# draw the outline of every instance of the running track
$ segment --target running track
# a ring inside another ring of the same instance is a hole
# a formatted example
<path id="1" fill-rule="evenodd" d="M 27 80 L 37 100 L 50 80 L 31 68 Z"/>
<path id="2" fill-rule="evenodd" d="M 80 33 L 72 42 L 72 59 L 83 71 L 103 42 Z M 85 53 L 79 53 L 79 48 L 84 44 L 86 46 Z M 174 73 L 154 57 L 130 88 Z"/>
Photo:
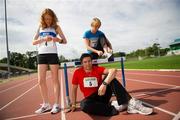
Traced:
<path id="1" fill-rule="evenodd" d="M 180 72 L 146 71 L 125 71 L 126 79 L 126 83 L 128 92 L 133 96 L 143 101 L 148 106 L 154 107 L 154 114 L 147 116 L 140 115 L 136 114 L 128 114 L 125 112 L 121 112 L 119 115 L 111 117 L 103 117 L 88 115 L 82 112 L 81 112 L 79 108 L 76 112 L 64 113 L 63 110 L 59 113 L 55 115 L 51 115 L 49 112 L 39 115 L 34 114 L 34 111 L 40 107 L 41 99 L 37 82 L 37 75 L 34 75 L 22 80 L 12 81 L 6 83 L 0 84 L 0 120 L 17 120 L 15 119 L 24 120 L 78 120 L 82 119 L 87 120 L 120 120 L 118 119 L 125 120 L 152 120 L 150 119 L 157 120 L 178 120 L 180 117 Z M 59 78 L 61 85 L 60 104 L 63 109 L 65 105 L 65 97 L 64 78 L 63 71 L 59 69 Z M 49 89 L 49 99 L 51 104 L 53 104 L 53 88 L 50 73 L 48 73 L 47 82 Z M 68 69 L 69 84 L 70 90 L 70 96 L 71 94 L 71 85 L 70 85 L 74 69 Z M 83 98 L 82 94 L 78 90 L 78 102 Z M 119 70 L 117 77 L 121 82 L 121 72 Z"/>

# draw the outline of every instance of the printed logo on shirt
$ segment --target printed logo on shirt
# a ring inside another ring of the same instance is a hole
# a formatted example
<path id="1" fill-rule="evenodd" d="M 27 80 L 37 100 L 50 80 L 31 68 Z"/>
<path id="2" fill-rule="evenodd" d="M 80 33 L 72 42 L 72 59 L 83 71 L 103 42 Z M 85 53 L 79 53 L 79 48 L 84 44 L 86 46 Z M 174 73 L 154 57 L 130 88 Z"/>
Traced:
<path id="1" fill-rule="evenodd" d="M 53 31 L 55 30 L 51 29 L 53 30 L 49 29 L 47 29 L 45 30 L 40 32 L 39 35 L 41 39 L 42 39 L 48 36 L 51 37 L 56 37 L 56 35 Z M 49 42 L 44 42 L 39 45 L 39 47 L 43 47 L 41 46 L 46 47 L 52 47 L 56 44 L 52 41 L 47 41 Z M 50 30 L 52 31 L 47 31 Z"/>
<path id="2" fill-rule="evenodd" d="M 89 46 L 93 47 L 97 47 L 98 40 L 91 40 L 90 43 L 91 45 Z"/>
<path id="3" fill-rule="evenodd" d="M 85 77 L 83 81 L 84 85 L 84 87 L 98 87 L 98 82 L 96 77 Z"/>

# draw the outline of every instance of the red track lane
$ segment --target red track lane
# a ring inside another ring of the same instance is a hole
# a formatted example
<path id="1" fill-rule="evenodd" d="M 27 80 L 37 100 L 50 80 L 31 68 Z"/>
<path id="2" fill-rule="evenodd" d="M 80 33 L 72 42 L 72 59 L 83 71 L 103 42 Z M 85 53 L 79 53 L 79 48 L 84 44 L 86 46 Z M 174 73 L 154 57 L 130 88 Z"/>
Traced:
<path id="1" fill-rule="evenodd" d="M 0 111 L 0 120 L 6 119 L 9 118 L 14 118 L 18 117 L 25 116 L 33 115 L 33 117 L 28 117 L 22 118 L 25 120 L 30 119 L 34 120 L 39 118 L 40 119 L 50 119 L 55 117 L 58 118 L 60 117 L 60 113 L 58 113 L 58 114 L 53 116 L 49 113 L 45 115 L 38 115 L 38 116 L 33 112 L 39 108 L 41 103 L 42 103 L 42 100 L 40 95 L 39 88 L 37 85 L 36 87 L 35 87 L 23 96 L 21 97 L 17 100 L 11 104 L 7 107 Z M 7 97 L 3 96 L 3 98 L 0 103 L 6 103 L 6 104 L 10 101 L 11 101 L 17 97 L 37 84 L 37 79 L 34 79 L 31 84 L 26 84 L 23 86 L 17 88 L 13 90 L 10 90 L 6 92 Z M 47 79 L 47 83 L 49 90 L 48 88 L 49 94 L 49 99 L 51 104 L 55 103 L 54 102 L 53 88 L 51 78 L 49 78 Z M 9 93 L 11 97 L 11 95 L 15 94 L 14 98 L 9 99 Z M 5 99 L 8 98 L 8 101 Z"/>
<path id="2" fill-rule="evenodd" d="M 149 81 L 162 83 L 166 83 L 174 85 L 176 85 L 180 86 L 180 81 L 179 83 L 180 77 L 180 72 L 176 72 L 162 71 L 164 72 L 160 71 L 130 71 L 126 70 L 125 73 L 125 74 L 128 80 L 129 79 L 133 79 L 144 80 Z M 120 76 L 121 78 L 121 72 L 119 72 L 117 76 Z"/>
<path id="3" fill-rule="evenodd" d="M 0 94 L 1 101 L 0 104 L 0 108 L 5 105 L 8 103 L 6 102 L 9 102 L 13 100 L 13 99 L 17 97 L 21 94 L 28 90 L 28 89 L 32 87 L 36 84 L 37 84 L 37 80 L 35 81 L 36 80 L 32 81 L 25 85 L 21 86 L 18 87 L 13 89 L 14 90 L 9 90 Z"/>
<path id="4" fill-rule="evenodd" d="M 180 81 L 180 72 L 176 72 L 144 71 L 125 71 L 127 88 L 131 95 L 146 102 L 155 106 L 161 109 L 169 111 L 176 114 L 180 111 L 180 103 L 177 101 L 180 100 L 180 88 L 176 89 L 169 89 L 173 87 L 172 85 L 176 86 L 180 86 L 179 79 Z M 9 118 L 15 118 L 19 117 L 23 120 L 57 120 L 61 119 L 63 112 L 58 114 L 54 115 L 47 113 L 40 115 L 34 114 L 34 111 L 38 108 L 40 103 L 42 102 L 38 86 L 37 86 L 2 110 L 0 110 L 0 120 L 3 120 Z M 116 116 L 110 117 L 102 117 L 98 116 L 88 115 L 79 110 L 75 112 L 65 113 L 65 120 L 77 120 L 81 119 L 88 120 L 120 120 L 118 119 L 125 120 L 140 120 L 138 119 L 148 120 L 152 119 L 157 120 L 161 119 L 166 120 L 171 120 L 174 116 L 161 111 L 156 109 L 154 114 L 149 116 L 145 116 L 136 114 L 127 114 L 125 111 Z M 37 84 L 37 79 L 31 80 L 33 79 L 26 78 L 26 80 L 21 80 L 13 81 L 7 82 L 9 83 L 0 84 L 0 91 L 4 90 L 22 83 L 28 81 L 30 81 L 24 84 L 8 90 L 4 92 L 0 93 L 0 108 L 8 103 Z M 53 103 L 53 90 L 51 78 L 48 78 L 47 82 L 49 87 L 49 96 L 51 104 Z M 70 93 L 71 97 L 71 84 L 72 74 L 75 69 L 68 69 L 69 87 Z M 84 98 L 79 89 L 78 94 L 78 101 Z M 117 77 L 121 83 L 121 72 L 119 70 Z M 147 83 L 143 82 L 163 83 L 163 85 Z M 63 97 L 65 98 L 65 87 L 63 89 L 64 93 Z M 63 79 L 63 87 L 64 87 L 64 77 Z M 159 93 L 155 93 L 158 91 L 162 91 Z M 59 79 L 61 81 L 61 75 Z M 140 81 L 134 81 L 138 79 Z M 164 93 L 162 90 L 165 90 Z M 60 74 L 64 72 L 60 72 Z M 170 84 L 170 86 L 166 85 Z"/>
<path id="5" fill-rule="evenodd" d="M 130 115 L 125 112 L 119 114 L 119 115 L 111 117 L 106 117 L 90 116 L 86 114 L 81 111 L 76 112 L 67 114 L 67 119 L 70 120 L 72 117 L 73 119 L 74 120 L 82 119 L 84 118 L 87 120 L 104 120 L 108 119 L 115 120 L 119 119 L 124 120 L 128 119 L 129 120 L 133 120 L 138 119 L 136 120 L 143 119 L 152 119 L 159 120 L 160 118 L 160 117 L 165 119 L 163 120 L 169 120 L 173 118 L 173 116 L 171 116 L 165 113 L 155 109 L 155 111 L 154 115 L 148 116 L 139 115 L 135 114 Z M 158 95 L 160 98 L 159 99 L 155 98 L 153 98 L 153 96 L 157 96 L 157 95 L 157 94 L 151 95 L 146 95 L 137 97 L 144 101 L 157 106 L 165 109 L 169 107 L 167 106 L 171 106 L 171 109 L 166 109 L 169 110 L 173 110 L 172 112 L 178 113 L 180 106 L 179 102 L 178 104 L 179 97 L 175 97 L 171 96 L 173 97 L 172 103 L 168 96 L 167 98 L 166 95 L 160 93 Z M 127 81 L 127 89 L 133 97 L 134 96 L 147 92 L 146 93 L 158 91 L 170 88 L 169 86 L 159 85 L 150 84 L 138 82 L 131 81 Z M 168 94 L 170 93 L 172 94 L 172 93 L 178 96 L 180 94 L 178 91 L 179 89 L 174 91 L 172 90 L 167 91 L 169 92 L 164 92 Z M 167 81 L 165 82 L 161 79 L 154 82 L 167 83 Z M 148 81 L 150 80 L 146 80 L 145 77 L 140 77 L 141 79 L 139 80 Z M 77 97 L 79 100 L 83 98 L 81 93 L 81 95 Z M 119 72 L 117 76 L 117 77 L 121 77 L 120 72 Z M 72 72 L 71 70 L 69 76 L 72 76 Z M 177 83 L 178 79 L 177 78 L 175 79 L 173 78 Z M 126 79 L 129 79 L 129 76 L 126 76 Z M 159 79 L 159 76 L 156 78 Z M 148 74 L 150 74 L 149 72 Z M 127 72 L 126 73 L 127 75 Z M 132 79 L 132 76 L 131 77 Z M 120 81 L 121 83 L 121 80 Z M 163 105 L 164 104 L 166 105 Z"/>
<path id="6" fill-rule="evenodd" d="M 128 85 L 132 85 L 127 87 L 127 89 L 131 95 L 137 98 L 154 105 L 167 110 L 176 113 L 178 113 L 180 106 L 179 102 L 178 101 L 180 98 L 180 88 L 176 89 L 167 89 L 170 88 L 174 88 L 172 87 L 167 87 L 163 86 L 155 85 L 148 84 L 148 87 L 146 83 L 138 83 L 134 84 L 134 82 L 130 81 L 127 82 Z M 162 91 L 163 92 L 157 93 L 153 93 L 158 91 Z M 164 93 L 162 90 L 166 90 L 168 91 L 164 91 Z M 147 95 L 141 95 L 143 94 L 147 94 Z M 153 94 L 149 94 L 147 93 L 151 93 Z M 134 89 L 135 88 L 137 89 Z M 139 95 L 141 96 L 138 96 Z"/>
<path id="7" fill-rule="evenodd" d="M 11 90 L 11 87 L 15 87 L 21 85 L 19 84 L 24 84 L 28 83 L 29 80 L 32 81 L 30 80 L 37 79 L 37 75 L 35 74 L 34 74 L 30 76 L 25 76 L 20 79 L 22 80 L 15 80 L 8 82 L 2 83 L 0 86 L 0 92 L 8 88 L 9 89 L 10 88 Z"/>

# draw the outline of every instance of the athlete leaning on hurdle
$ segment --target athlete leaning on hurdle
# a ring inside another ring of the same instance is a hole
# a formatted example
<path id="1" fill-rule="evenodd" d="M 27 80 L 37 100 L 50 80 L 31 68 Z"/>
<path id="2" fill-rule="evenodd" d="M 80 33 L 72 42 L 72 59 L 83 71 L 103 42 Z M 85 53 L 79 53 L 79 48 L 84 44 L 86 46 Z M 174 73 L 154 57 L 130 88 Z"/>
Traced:
<path id="1" fill-rule="evenodd" d="M 111 116 L 116 115 L 121 111 L 127 110 L 128 113 L 137 113 L 145 115 L 150 115 L 153 111 L 153 109 L 148 107 L 143 106 L 141 101 L 131 97 L 129 94 L 116 78 L 115 79 L 116 73 L 116 69 L 107 69 L 103 67 L 97 66 L 93 66 L 92 63 L 92 56 L 87 53 L 82 54 L 82 55 L 80 59 L 82 66 L 76 70 L 75 70 L 72 81 L 72 104 L 71 111 L 75 111 L 77 109 L 76 108 L 77 89 L 79 85 L 81 91 L 84 95 L 84 99 L 81 101 L 80 106 L 82 110 L 86 113 L 91 114 L 105 116 Z M 115 94 L 117 101 L 110 101 L 110 100 L 112 96 L 112 92 Z M 103 81 L 102 79 L 102 75 L 107 75 L 107 76 Z"/>
<path id="2" fill-rule="evenodd" d="M 38 80 L 41 96 L 43 100 L 43 104 L 42 105 L 39 109 L 34 112 L 39 114 L 48 111 L 52 110 L 51 111 L 52 114 L 58 113 L 60 111 L 59 100 L 60 84 L 58 78 L 59 61 L 58 59 L 57 48 L 56 43 L 66 44 L 67 42 L 65 37 L 59 25 L 57 24 L 58 20 L 55 14 L 52 10 L 47 8 L 42 12 L 40 20 L 40 25 L 36 34 L 35 35 L 33 42 L 33 45 L 37 45 L 38 47 L 38 57 L 37 55 L 38 61 Z M 49 103 L 48 96 L 48 89 L 46 83 L 46 72 L 48 68 L 48 64 L 49 66 L 51 71 L 53 83 L 54 88 L 55 102 L 52 109 Z"/>
<path id="3" fill-rule="evenodd" d="M 112 55 L 112 46 L 108 39 L 106 38 L 105 34 L 101 31 L 99 29 L 101 25 L 101 23 L 100 19 L 96 18 L 93 18 L 92 22 L 91 23 L 91 29 L 86 31 L 83 36 L 84 41 L 87 49 L 88 53 L 92 55 L 93 59 L 97 59 L 101 56 L 107 56 L 105 57 L 110 58 Z"/>

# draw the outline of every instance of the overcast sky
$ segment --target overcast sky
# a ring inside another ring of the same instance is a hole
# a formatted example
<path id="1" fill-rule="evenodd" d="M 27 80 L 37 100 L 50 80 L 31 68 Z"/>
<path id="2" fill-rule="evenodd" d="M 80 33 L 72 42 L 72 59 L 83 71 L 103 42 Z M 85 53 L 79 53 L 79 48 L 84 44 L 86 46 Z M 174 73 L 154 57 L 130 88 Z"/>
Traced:
<path id="1" fill-rule="evenodd" d="M 131 51 L 149 46 L 156 42 L 160 43 L 162 47 L 166 47 L 175 39 L 180 37 L 180 0 L 7 0 L 8 27 L 9 39 L 9 45 L 10 51 L 25 53 L 27 51 L 31 51 L 36 50 L 36 47 L 32 45 L 32 40 L 35 33 L 39 24 L 39 20 L 41 12 L 45 8 L 51 8 L 56 14 L 59 20 L 59 24 L 61 27 L 69 43 L 65 45 L 58 45 L 58 54 L 63 55 L 67 58 L 75 58 L 79 57 L 81 53 L 86 51 L 82 38 L 83 33 L 90 28 L 90 23 L 92 18 L 96 17 L 100 18 L 102 22 L 102 27 L 99 29 L 104 32 L 112 44 L 115 52 L 120 51 L 130 52 Z M 4 18 L 4 0 L 0 0 L 0 58 L 6 57 L 5 31 Z"/>

